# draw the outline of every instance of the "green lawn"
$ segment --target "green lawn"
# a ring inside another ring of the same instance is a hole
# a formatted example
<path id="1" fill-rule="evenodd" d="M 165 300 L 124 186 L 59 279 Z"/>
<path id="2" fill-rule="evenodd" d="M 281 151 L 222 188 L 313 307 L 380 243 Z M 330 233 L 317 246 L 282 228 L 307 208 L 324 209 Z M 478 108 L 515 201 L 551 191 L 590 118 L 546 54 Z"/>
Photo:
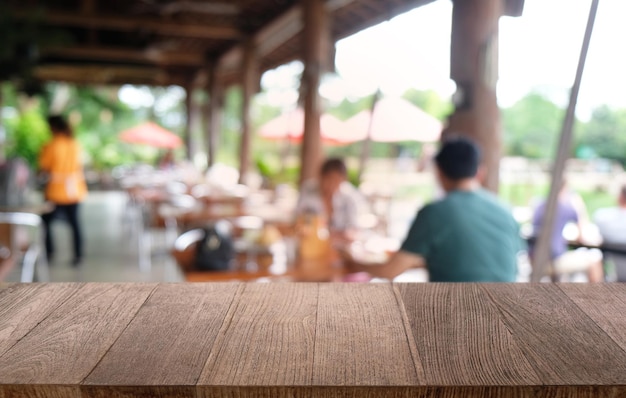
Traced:
<path id="1" fill-rule="evenodd" d="M 545 183 L 540 185 L 534 184 L 502 184 L 500 188 L 500 197 L 506 202 L 513 206 L 530 206 L 534 200 L 545 198 L 548 194 L 548 187 Z M 616 202 L 616 198 L 612 194 L 608 192 L 590 189 L 592 190 L 577 190 L 577 193 L 580 194 L 586 205 L 589 215 L 593 215 L 596 210 L 600 208 L 615 206 Z"/>

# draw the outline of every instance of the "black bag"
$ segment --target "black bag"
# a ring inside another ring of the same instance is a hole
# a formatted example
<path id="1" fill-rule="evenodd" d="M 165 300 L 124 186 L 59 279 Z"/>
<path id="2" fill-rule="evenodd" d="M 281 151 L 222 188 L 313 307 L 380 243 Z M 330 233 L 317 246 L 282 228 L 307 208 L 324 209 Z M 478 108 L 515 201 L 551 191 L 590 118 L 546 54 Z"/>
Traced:
<path id="1" fill-rule="evenodd" d="M 196 248 L 195 269 L 202 271 L 224 271 L 230 269 L 230 264 L 235 255 L 233 241 L 230 232 L 228 224 L 220 222 L 214 225 L 210 225 L 203 228 L 204 235 L 198 243 Z"/>

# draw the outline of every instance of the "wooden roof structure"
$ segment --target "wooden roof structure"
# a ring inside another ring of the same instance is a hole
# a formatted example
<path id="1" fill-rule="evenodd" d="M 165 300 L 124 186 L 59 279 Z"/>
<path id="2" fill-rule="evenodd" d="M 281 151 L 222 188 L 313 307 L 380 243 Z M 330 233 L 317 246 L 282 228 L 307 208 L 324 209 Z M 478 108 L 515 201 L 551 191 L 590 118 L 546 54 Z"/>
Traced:
<path id="1" fill-rule="evenodd" d="M 216 67 L 218 80 L 227 85 L 240 81 L 244 45 L 252 44 L 256 50 L 259 73 L 302 57 L 303 24 L 302 6 L 298 0 L 26 0 L 5 0 L 2 11 L 13 24 L 33 26 L 36 33 L 27 53 L 32 57 L 35 78 L 45 81 L 62 81 L 80 84 L 107 84 L 188 85 L 209 67 Z M 330 16 L 332 42 L 336 41 L 389 18 L 435 0 L 329 0 L 324 4 Z M 512 16 L 521 11 L 519 0 L 505 0 L 507 13 Z"/>
<path id="2" fill-rule="evenodd" d="M 62 42 L 47 46 L 39 51 L 36 75 L 43 80 L 59 80 L 77 83 L 129 83 L 154 85 L 187 84 L 191 76 L 208 65 L 217 64 L 225 79 L 231 81 L 236 80 L 240 63 L 241 43 L 251 39 L 257 47 L 260 71 L 266 70 L 300 57 L 301 13 L 297 0 L 258 1 L 254 0 L 209 1 L 177 0 L 40 0 L 26 8 L 21 0 L 9 0 L 11 16 L 27 23 L 35 22 L 49 31 L 63 31 Z M 382 19 L 433 0 L 381 0 L 355 1 L 336 0 L 326 3 L 333 15 L 333 38 L 339 39 L 374 23 L 376 19 Z"/>
<path id="3" fill-rule="evenodd" d="M 0 4 L 0 81 L 18 77 L 24 91 L 36 92 L 40 81 L 61 81 L 79 84 L 140 84 L 157 86 L 180 85 L 188 89 L 205 87 L 210 98 L 206 112 L 207 162 L 210 166 L 214 161 L 221 118 L 223 87 L 239 83 L 242 88 L 240 155 L 240 175 L 242 183 L 251 164 L 251 99 L 259 86 L 261 73 L 292 60 L 303 59 L 301 95 L 305 117 L 301 154 L 300 182 L 316 177 L 322 154 L 319 119 L 321 112 L 318 89 L 323 73 L 334 66 L 334 42 L 363 29 L 434 0 L 4 0 Z M 525 0 L 453 0 L 451 43 L 451 78 L 461 87 L 462 101 L 448 119 L 448 131 L 462 131 L 476 139 L 490 156 L 484 162 L 489 170 L 485 185 L 495 190 L 497 186 L 498 154 L 498 111 L 495 89 L 497 75 L 498 21 L 502 15 L 521 16 Z M 188 123 L 186 135 L 187 156 L 194 152 L 193 142 Z M 187 95 L 187 120 L 191 120 L 192 100 Z"/>

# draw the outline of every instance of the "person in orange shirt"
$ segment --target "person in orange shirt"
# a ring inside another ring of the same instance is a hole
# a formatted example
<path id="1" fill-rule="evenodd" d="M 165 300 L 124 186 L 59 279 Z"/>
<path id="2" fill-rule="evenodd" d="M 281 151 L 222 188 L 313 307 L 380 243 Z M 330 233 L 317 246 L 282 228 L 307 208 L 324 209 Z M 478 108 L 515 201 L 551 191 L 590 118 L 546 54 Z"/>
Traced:
<path id="1" fill-rule="evenodd" d="M 73 136 L 73 132 L 67 121 L 60 116 L 49 116 L 48 122 L 52 135 L 52 140 L 44 146 L 40 154 L 39 161 L 40 169 L 47 174 L 49 178 L 45 190 L 45 199 L 55 205 L 53 211 L 42 216 L 44 223 L 46 252 L 50 261 L 54 254 L 54 245 L 50 229 L 52 221 L 63 216 L 70 224 L 73 235 L 74 258 L 72 262 L 73 266 L 80 266 L 83 257 L 82 236 L 79 220 L 79 204 L 87 194 L 87 188 L 80 160 L 80 146 Z"/>

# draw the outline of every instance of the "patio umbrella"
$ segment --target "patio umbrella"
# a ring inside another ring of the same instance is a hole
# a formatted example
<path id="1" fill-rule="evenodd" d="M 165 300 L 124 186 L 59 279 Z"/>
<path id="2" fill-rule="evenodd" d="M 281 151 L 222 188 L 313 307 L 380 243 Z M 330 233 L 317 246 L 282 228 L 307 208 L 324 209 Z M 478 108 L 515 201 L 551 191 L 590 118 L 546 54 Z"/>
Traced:
<path id="1" fill-rule="evenodd" d="M 182 139 L 174 133 L 167 130 L 153 122 L 147 122 L 135 127 L 122 131 L 119 136 L 120 140 L 129 143 L 138 144 L 142 144 L 159 148 L 166 148 L 173 149 L 182 145 Z"/>
<path id="2" fill-rule="evenodd" d="M 363 110 L 345 122 L 345 138 L 357 141 L 365 141 L 360 159 L 359 176 L 362 176 L 369 156 L 369 145 L 370 141 L 387 143 L 412 141 L 423 142 L 433 142 L 439 140 L 441 134 L 442 126 L 440 121 L 409 102 L 401 98 L 385 98 L 378 100 L 377 95 L 372 106 L 373 110 Z"/>
<path id="3" fill-rule="evenodd" d="M 345 122 L 345 130 L 344 137 L 348 140 L 358 141 L 367 139 L 369 133 L 369 138 L 375 142 L 402 142 L 406 141 L 429 142 L 438 141 L 441 135 L 442 125 L 440 121 L 409 102 L 401 98 L 384 98 L 376 102 L 373 113 L 369 110 L 363 110 Z"/>
<path id="4" fill-rule="evenodd" d="M 285 113 L 271 120 L 263 125 L 258 129 L 258 133 L 262 138 L 270 140 L 288 140 L 291 142 L 301 142 L 304 128 L 304 111 L 300 108 L 293 111 Z M 320 116 L 320 132 L 323 142 L 333 145 L 345 145 L 355 141 L 345 134 L 344 122 L 327 113 Z"/>

